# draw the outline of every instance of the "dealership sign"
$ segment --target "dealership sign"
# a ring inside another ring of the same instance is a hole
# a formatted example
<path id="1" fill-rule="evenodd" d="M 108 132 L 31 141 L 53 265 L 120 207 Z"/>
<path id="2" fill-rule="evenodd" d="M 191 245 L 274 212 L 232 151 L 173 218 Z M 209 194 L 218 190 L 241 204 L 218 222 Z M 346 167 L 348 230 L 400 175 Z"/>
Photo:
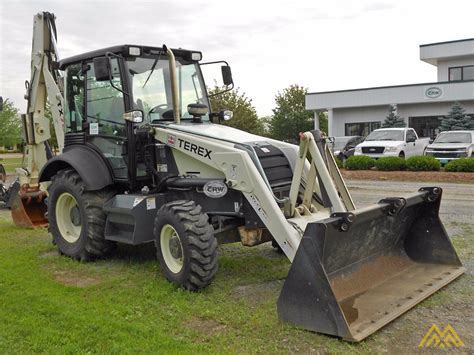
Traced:
<path id="1" fill-rule="evenodd" d="M 428 98 L 433 99 L 441 97 L 442 93 L 442 92 L 441 88 L 437 87 L 429 87 L 429 88 L 425 90 L 425 96 Z"/>

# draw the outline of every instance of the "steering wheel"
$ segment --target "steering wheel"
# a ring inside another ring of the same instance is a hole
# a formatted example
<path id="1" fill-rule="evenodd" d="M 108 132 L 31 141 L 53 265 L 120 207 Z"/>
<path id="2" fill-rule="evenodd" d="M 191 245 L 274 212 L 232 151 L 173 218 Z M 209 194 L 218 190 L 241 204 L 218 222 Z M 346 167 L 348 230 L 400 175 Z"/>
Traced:
<path id="1" fill-rule="evenodd" d="M 168 104 L 159 104 L 151 109 L 148 113 L 148 117 L 151 118 L 151 113 L 156 113 L 160 115 L 160 118 L 157 120 L 163 120 L 167 121 L 171 120 L 172 121 L 174 119 L 173 114 L 173 108 L 170 108 Z"/>

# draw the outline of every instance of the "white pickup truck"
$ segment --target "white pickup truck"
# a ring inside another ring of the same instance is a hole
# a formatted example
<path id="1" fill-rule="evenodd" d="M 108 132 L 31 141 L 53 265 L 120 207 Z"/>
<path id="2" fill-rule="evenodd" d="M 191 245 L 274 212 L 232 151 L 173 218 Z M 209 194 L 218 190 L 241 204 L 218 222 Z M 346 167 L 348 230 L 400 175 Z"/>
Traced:
<path id="1" fill-rule="evenodd" d="M 418 138 L 417 134 L 413 128 L 383 128 L 372 131 L 367 137 L 364 142 L 356 146 L 354 155 L 366 155 L 376 159 L 383 157 L 398 157 L 407 158 L 413 156 L 419 156 L 423 155 L 425 149 L 429 142 L 429 138 Z"/>

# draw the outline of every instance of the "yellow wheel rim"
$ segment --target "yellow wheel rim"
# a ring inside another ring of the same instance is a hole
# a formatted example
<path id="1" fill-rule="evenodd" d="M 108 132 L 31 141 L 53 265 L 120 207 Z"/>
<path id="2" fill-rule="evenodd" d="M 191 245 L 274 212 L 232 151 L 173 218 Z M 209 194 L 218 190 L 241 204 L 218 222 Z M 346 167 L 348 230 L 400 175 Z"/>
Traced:
<path id="1" fill-rule="evenodd" d="M 183 250 L 182 246 L 181 241 L 177 232 L 174 227 L 169 224 L 167 224 L 162 227 L 160 235 L 160 246 L 163 258 L 167 266 L 170 271 L 176 274 L 182 270 L 184 257 L 183 256 Z"/>
<path id="2" fill-rule="evenodd" d="M 56 211 L 56 221 L 59 231 L 64 239 L 69 243 L 75 243 L 79 238 L 81 233 L 82 227 L 82 220 L 78 204 L 74 196 L 69 193 L 65 192 L 60 195 L 57 199 L 55 213 Z"/>

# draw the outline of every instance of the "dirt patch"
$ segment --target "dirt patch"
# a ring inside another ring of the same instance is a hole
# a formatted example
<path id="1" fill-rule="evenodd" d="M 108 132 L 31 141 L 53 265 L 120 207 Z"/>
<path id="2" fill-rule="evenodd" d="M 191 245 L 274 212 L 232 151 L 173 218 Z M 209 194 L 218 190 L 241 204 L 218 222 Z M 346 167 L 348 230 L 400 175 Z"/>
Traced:
<path id="1" fill-rule="evenodd" d="M 341 172 L 344 178 L 344 179 L 361 180 L 376 180 L 415 181 L 431 181 L 442 182 L 465 183 L 474 183 L 474 173 L 462 172 L 427 171 L 426 172 L 398 171 L 386 171 L 388 172 L 373 170 L 350 170 L 342 169 Z"/>
<path id="2" fill-rule="evenodd" d="M 52 251 L 47 251 L 40 254 L 39 253 L 39 258 L 47 258 L 56 257 L 60 255 L 58 251 L 56 250 L 50 250 Z"/>
<path id="3" fill-rule="evenodd" d="M 227 325 L 224 324 L 212 319 L 207 319 L 199 317 L 193 317 L 187 321 L 185 326 L 189 329 L 193 330 L 198 331 L 208 337 L 221 333 L 225 332 L 227 329 Z"/>
<path id="4" fill-rule="evenodd" d="M 231 295 L 232 299 L 240 301 L 247 301 L 250 306 L 257 306 L 260 300 L 267 301 L 271 295 L 277 296 L 281 291 L 283 284 L 285 280 L 274 280 L 269 282 L 255 284 L 243 285 L 235 287 Z"/>
<path id="5" fill-rule="evenodd" d="M 97 278 L 70 271 L 53 271 L 53 278 L 58 282 L 66 286 L 72 286 L 80 288 L 83 288 L 99 284 L 100 280 Z"/>

